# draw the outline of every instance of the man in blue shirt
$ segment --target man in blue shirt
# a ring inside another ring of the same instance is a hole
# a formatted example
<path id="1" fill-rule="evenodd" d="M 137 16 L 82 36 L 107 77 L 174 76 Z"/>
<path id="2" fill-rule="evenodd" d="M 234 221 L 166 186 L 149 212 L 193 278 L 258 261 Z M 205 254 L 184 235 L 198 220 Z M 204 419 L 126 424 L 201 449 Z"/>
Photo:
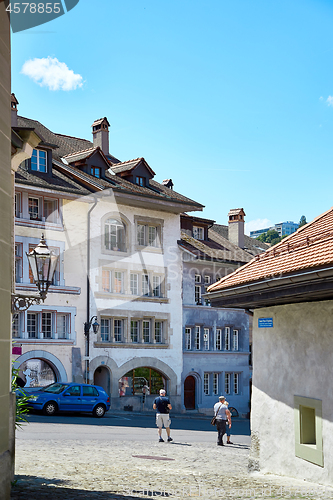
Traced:
<path id="1" fill-rule="evenodd" d="M 172 408 L 170 401 L 168 397 L 166 397 L 166 391 L 161 388 L 159 397 L 155 398 L 153 405 L 153 409 L 156 410 L 156 424 L 158 428 L 159 442 L 164 442 L 162 435 L 162 428 L 164 424 L 168 437 L 167 440 L 169 442 L 173 440 L 170 436 L 170 428 L 171 420 L 169 416 L 169 412 Z"/>

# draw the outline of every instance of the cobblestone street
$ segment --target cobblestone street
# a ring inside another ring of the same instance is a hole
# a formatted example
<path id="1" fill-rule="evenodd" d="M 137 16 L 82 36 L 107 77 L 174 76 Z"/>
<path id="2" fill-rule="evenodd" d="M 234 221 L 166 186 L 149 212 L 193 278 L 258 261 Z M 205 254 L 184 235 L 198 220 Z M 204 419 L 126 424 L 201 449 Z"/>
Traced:
<path id="1" fill-rule="evenodd" d="M 12 490 L 12 499 L 16 500 L 49 499 L 53 500 L 102 499 L 124 499 L 158 497 L 168 497 L 173 499 L 194 498 L 209 500 L 216 498 L 301 498 L 306 499 L 333 498 L 331 491 L 317 485 L 273 476 L 264 476 L 257 473 L 249 474 L 247 468 L 250 438 L 246 436 L 233 436 L 234 445 L 217 447 L 213 433 L 201 433 L 209 435 L 205 443 L 195 439 L 196 431 L 187 431 L 187 440 L 183 439 L 184 431 L 173 430 L 172 434 L 174 439 L 172 443 L 161 443 L 157 442 L 155 429 L 132 429 L 138 438 L 124 439 L 124 427 L 81 426 L 79 431 L 85 433 L 85 439 L 63 439 L 60 433 L 74 431 L 75 426 L 51 425 L 47 431 L 48 424 L 29 424 L 39 426 L 42 434 L 36 439 L 23 439 L 18 435 L 16 453 L 16 483 Z M 57 431 L 60 439 L 54 439 Z M 94 437 L 97 428 L 100 432 Z M 131 433 L 127 427 L 126 432 Z"/>

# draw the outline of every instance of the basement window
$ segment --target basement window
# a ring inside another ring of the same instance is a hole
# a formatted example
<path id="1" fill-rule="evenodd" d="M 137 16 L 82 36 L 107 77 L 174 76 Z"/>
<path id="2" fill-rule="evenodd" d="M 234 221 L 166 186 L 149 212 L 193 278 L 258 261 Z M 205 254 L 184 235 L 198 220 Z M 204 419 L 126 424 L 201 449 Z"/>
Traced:
<path id="1" fill-rule="evenodd" d="M 324 467 L 322 437 L 322 402 L 321 400 L 298 396 L 294 396 L 294 413 L 295 435 L 295 455 L 298 457 L 320 466 Z"/>

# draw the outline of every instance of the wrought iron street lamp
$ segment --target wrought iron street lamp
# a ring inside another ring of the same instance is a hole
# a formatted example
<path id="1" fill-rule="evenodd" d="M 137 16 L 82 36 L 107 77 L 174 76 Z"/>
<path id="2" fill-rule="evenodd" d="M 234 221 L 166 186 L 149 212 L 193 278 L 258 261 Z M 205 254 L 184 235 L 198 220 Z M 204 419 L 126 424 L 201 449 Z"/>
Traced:
<path id="1" fill-rule="evenodd" d="M 40 242 L 33 250 L 26 254 L 32 273 L 34 282 L 37 286 L 39 292 L 39 296 L 32 295 L 12 294 L 12 312 L 24 311 L 34 304 L 40 304 L 40 301 L 44 301 L 47 295 L 48 290 L 52 282 L 58 261 L 59 256 L 50 251 L 42 234 Z"/>
<path id="2" fill-rule="evenodd" d="M 86 366 L 86 372 L 85 376 L 86 380 L 86 383 L 88 383 L 89 373 L 89 357 L 90 335 L 90 330 L 92 326 L 94 334 L 97 334 L 100 326 L 98 322 L 97 321 L 97 316 L 92 316 L 89 322 L 85 322 L 84 325 L 84 332 L 86 339 L 86 358 L 85 362 Z"/>

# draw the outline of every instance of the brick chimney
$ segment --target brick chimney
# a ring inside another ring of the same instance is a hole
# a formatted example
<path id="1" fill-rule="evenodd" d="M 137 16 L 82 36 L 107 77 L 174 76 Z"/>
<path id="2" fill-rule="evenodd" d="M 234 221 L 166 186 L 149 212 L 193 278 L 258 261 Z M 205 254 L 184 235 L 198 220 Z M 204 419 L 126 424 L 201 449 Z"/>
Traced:
<path id="1" fill-rule="evenodd" d="M 110 125 L 106 117 L 104 117 L 95 121 L 92 125 L 93 143 L 95 147 L 99 146 L 105 155 L 109 155 L 109 127 Z"/>
<path id="2" fill-rule="evenodd" d="M 12 93 L 11 96 L 11 127 L 17 127 L 18 125 L 17 113 L 18 111 L 17 106 L 19 103 L 14 93 Z"/>
<path id="3" fill-rule="evenodd" d="M 236 245 L 241 248 L 244 248 L 244 223 L 245 213 L 242 207 L 238 209 L 231 209 L 228 214 L 228 238 L 230 242 Z"/>

